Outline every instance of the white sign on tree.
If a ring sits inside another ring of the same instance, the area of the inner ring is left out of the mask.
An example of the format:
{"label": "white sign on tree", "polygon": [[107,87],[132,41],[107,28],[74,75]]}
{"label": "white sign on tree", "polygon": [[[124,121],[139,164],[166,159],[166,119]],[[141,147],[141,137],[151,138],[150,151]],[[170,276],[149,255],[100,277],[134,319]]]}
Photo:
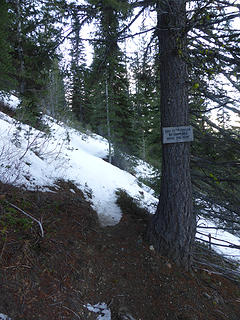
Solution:
{"label": "white sign on tree", "polygon": [[192,126],[181,126],[177,127],[167,127],[163,128],[163,142],[164,144],[169,143],[188,142],[193,141],[193,130]]}

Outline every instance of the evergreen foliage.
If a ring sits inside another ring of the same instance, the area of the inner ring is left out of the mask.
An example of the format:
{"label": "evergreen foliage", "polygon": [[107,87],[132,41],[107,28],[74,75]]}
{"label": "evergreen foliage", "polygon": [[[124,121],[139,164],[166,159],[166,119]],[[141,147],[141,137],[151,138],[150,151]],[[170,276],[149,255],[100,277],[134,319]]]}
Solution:
{"label": "evergreen foliage", "polygon": [[[236,113],[235,117],[239,116],[238,100],[239,94],[237,73],[239,61],[239,31],[234,25],[234,20],[238,15],[236,8],[229,0],[222,3],[213,1],[204,6],[197,2],[189,14],[188,28],[192,31],[189,35],[189,42],[190,54],[188,62],[191,77],[190,92],[192,123],[195,130],[195,141],[192,148],[192,178],[194,189],[196,213],[204,213],[208,216],[212,215],[219,218],[219,221],[228,221],[231,215],[234,221],[239,213],[239,182],[238,176],[240,153],[239,137],[235,128],[230,126],[230,111]],[[215,117],[218,122],[212,120],[210,111],[215,112]],[[200,198],[204,204],[204,210],[199,203]],[[218,210],[215,209],[218,204]]]}
{"label": "evergreen foliage", "polygon": [[71,18],[72,22],[71,22],[73,33],[72,31],[71,46],[71,64],[70,69],[71,75],[70,94],[71,106],[72,110],[76,117],[82,124],[86,124],[87,120],[87,108],[86,103],[87,105],[86,83],[87,71],[85,58],[86,54],[84,50],[83,44],[80,38],[80,33],[83,23],[80,19],[77,8],[73,7],[71,11]]}
{"label": "evergreen foliage", "polygon": [[120,158],[120,150],[124,152],[130,152],[135,153],[136,149],[134,141],[134,135],[132,119],[133,115],[131,102],[129,98],[129,84],[126,66],[123,53],[119,47],[118,40],[119,25],[126,12],[126,1],[110,1],[106,2],[98,3],[98,18],[100,22],[96,36],[96,40],[94,44],[94,55],[89,78],[89,108],[91,111],[91,116],[90,120],[93,128],[96,132],[108,138],[114,147],[115,159]]}
{"label": "evergreen foliage", "polygon": [[43,98],[41,103],[43,110],[51,116],[57,119],[64,120],[69,113],[69,109],[67,105],[65,94],[64,75],[64,71],[60,67],[58,59],[54,59],[51,69],[49,71],[46,94]]}
{"label": "evergreen foliage", "polygon": [[58,45],[62,27],[56,27],[56,23],[62,21],[64,14],[60,9],[61,5],[59,1],[53,5],[52,1],[37,1],[18,0],[13,2],[9,2],[10,24],[10,29],[8,36],[8,40],[12,48],[12,54],[13,62],[17,72],[14,77],[18,84],[17,89],[24,102],[22,103],[27,103],[25,107],[34,108],[35,110],[33,113],[39,114],[40,110],[41,100],[45,96],[48,84],[48,77],[53,61],[57,57],[56,50]]}
{"label": "evergreen foliage", "polygon": [[140,58],[140,54],[136,51],[135,56],[132,60],[131,68],[135,87],[133,90],[131,98],[133,102],[134,118],[133,122],[135,135],[138,137],[138,156],[152,165],[157,168],[160,168],[159,158],[161,157],[161,149],[160,110],[160,97],[159,76],[159,72],[156,61],[156,55]]}
{"label": "evergreen foliage", "polygon": [[0,61],[0,90],[11,91],[9,90],[14,90],[16,85],[13,78],[15,75],[15,69],[13,63],[11,54],[13,50],[9,41],[10,16],[8,12],[9,8],[7,2],[3,1],[1,1],[0,6],[0,22],[1,20],[0,29],[0,46],[1,50]]}

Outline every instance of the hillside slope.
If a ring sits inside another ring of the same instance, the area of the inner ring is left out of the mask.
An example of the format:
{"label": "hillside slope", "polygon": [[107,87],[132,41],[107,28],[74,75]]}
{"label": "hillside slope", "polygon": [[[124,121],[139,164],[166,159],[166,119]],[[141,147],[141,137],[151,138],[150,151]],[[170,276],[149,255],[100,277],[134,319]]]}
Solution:
{"label": "hillside slope", "polygon": [[[223,319],[238,320],[240,312],[240,287],[238,282],[229,280],[197,262],[192,274],[184,272],[156,254],[144,239],[144,233],[148,217],[145,213],[123,197],[120,203],[123,210],[123,217],[117,226],[101,227],[96,214],[77,187],[71,182],[58,181],[58,188],[52,188],[54,192],[26,191],[7,185],[0,184],[1,195],[5,195],[0,204],[2,216],[1,220],[0,261],[0,311],[15,320],[99,319],[104,320],[130,319],[159,320],[219,320]],[[12,210],[9,204],[13,202],[27,212],[31,213],[35,218],[43,221],[45,237],[41,238],[38,225],[28,220],[28,224],[17,210]],[[88,310],[86,306],[92,306],[98,303],[105,303],[104,313],[95,313]],[[132,318],[123,318],[125,312],[131,313]],[[196,248],[196,255],[198,258],[202,251]],[[213,261],[213,257],[208,256],[209,261]]]}
{"label": "hillside slope", "polygon": [[[205,247],[196,242],[193,272],[189,274],[182,271],[158,255],[145,240],[144,235],[150,212],[154,212],[157,199],[153,197],[151,190],[138,182],[136,177],[111,165],[102,159],[107,156],[107,143],[103,138],[95,135],[87,135],[67,127],[48,117],[44,117],[46,128],[50,129],[49,135],[14,120],[14,109],[8,109],[7,114],[4,105],[0,114],[1,142],[0,195],[0,319],[7,320],[7,315],[13,320],[83,319],[114,320],[156,320],[219,320],[223,319],[238,320],[240,312],[240,296],[239,273],[233,271],[238,265],[227,261]],[[151,173],[151,168],[140,162],[135,175]],[[29,213],[34,220],[25,215]],[[41,233],[40,224],[45,234]]]}
{"label": "hillside slope", "polygon": [[[48,186],[53,186],[58,179],[64,179],[74,181],[78,186],[86,195],[90,195],[93,208],[97,211],[100,220],[103,225],[113,225],[119,222],[121,218],[121,212],[119,208],[116,204],[115,190],[119,188],[124,189],[133,197],[139,198],[139,203],[153,213],[157,203],[157,199],[152,195],[153,191],[137,181],[139,180],[135,176],[112,165],[103,160],[107,158],[108,150],[108,142],[102,137],[92,133],[82,133],[59,122],[52,118],[47,116],[43,116],[43,123],[46,132],[42,132],[28,125],[18,122],[12,117],[0,111],[0,133],[1,137],[0,146],[0,174],[2,182],[23,186],[29,190],[47,190]],[[139,161],[137,172],[139,176],[146,171],[151,172],[151,167]],[[14,105],[10,101],[11,113],[16,107],[16,100]]]}

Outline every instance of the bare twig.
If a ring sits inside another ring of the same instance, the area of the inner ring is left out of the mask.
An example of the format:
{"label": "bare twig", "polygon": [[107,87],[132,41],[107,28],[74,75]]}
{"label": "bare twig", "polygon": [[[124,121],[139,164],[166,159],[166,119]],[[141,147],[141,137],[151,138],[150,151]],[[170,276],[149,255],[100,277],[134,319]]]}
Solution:
{"label": "bare twig", "polygon": [[42,223],[38,220],[29,214],[22,210],[22,209],[11,203],[6,200],[5,201],[5,202],[14,208],[18,210],[18,211],[22,213],[37,223],[38,223],[39,226],[41,231],[41,236],[44,237],[44,231],[42,225]]}
{"label": "bare twig", "polygon": [[7,236],[6,234],[6,237],[4,241],[1,253],[0,257],[0,261],[1,260],[6,246]]}
{"label": "bare twig", "polygon": [[28,135],[27,144],[27,146],[24,152],[19,159],[21,161],[32,147],[33,146],[37,143],[37,140],[40,136],[41,138],[42,133],[40,130],[35,137],[34,137],[32,141],[30,141],[30,135]]}
{"label": "bare twig", "polygon": [[77,318],[81,320],[80,316],[74,311],[71,309],[67,307],[62,305],[61,307],[73,313]]}

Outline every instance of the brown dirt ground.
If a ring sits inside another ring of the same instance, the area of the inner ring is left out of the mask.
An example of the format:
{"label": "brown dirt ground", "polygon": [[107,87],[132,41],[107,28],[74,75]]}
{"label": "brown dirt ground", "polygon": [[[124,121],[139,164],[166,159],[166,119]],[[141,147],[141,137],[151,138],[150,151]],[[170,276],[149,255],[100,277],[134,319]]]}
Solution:
{"label": "brown dirt ground", "polygon": [[[150,249],[149,244],[145,242],[143,237],[147,220],[124,213],[121,222],[116,226],[103,228],[99,226],[97,216],[79,190],[70,182],[60,182],[54,192],[30,192],[0,184],[0,196],[5,195],[0,203],[0,313],[6,314],[14,320],[25,320],[96,319],[97,315],[87,310],[84,304],[106,302],[111,310],[113,320],[122,319],[118,314],[121,307],[126,307],[135,320],[240,320],[240,284],[222,277],[200,269],[188,273],[176,267]],[[38,224],[34,223],[31,227],[25,227],[20,220],[5,219],[6,213],[22,219],[24,214],[12,210],[6,200],[42,220],[45,233],[44,239],[40,237]]]}

